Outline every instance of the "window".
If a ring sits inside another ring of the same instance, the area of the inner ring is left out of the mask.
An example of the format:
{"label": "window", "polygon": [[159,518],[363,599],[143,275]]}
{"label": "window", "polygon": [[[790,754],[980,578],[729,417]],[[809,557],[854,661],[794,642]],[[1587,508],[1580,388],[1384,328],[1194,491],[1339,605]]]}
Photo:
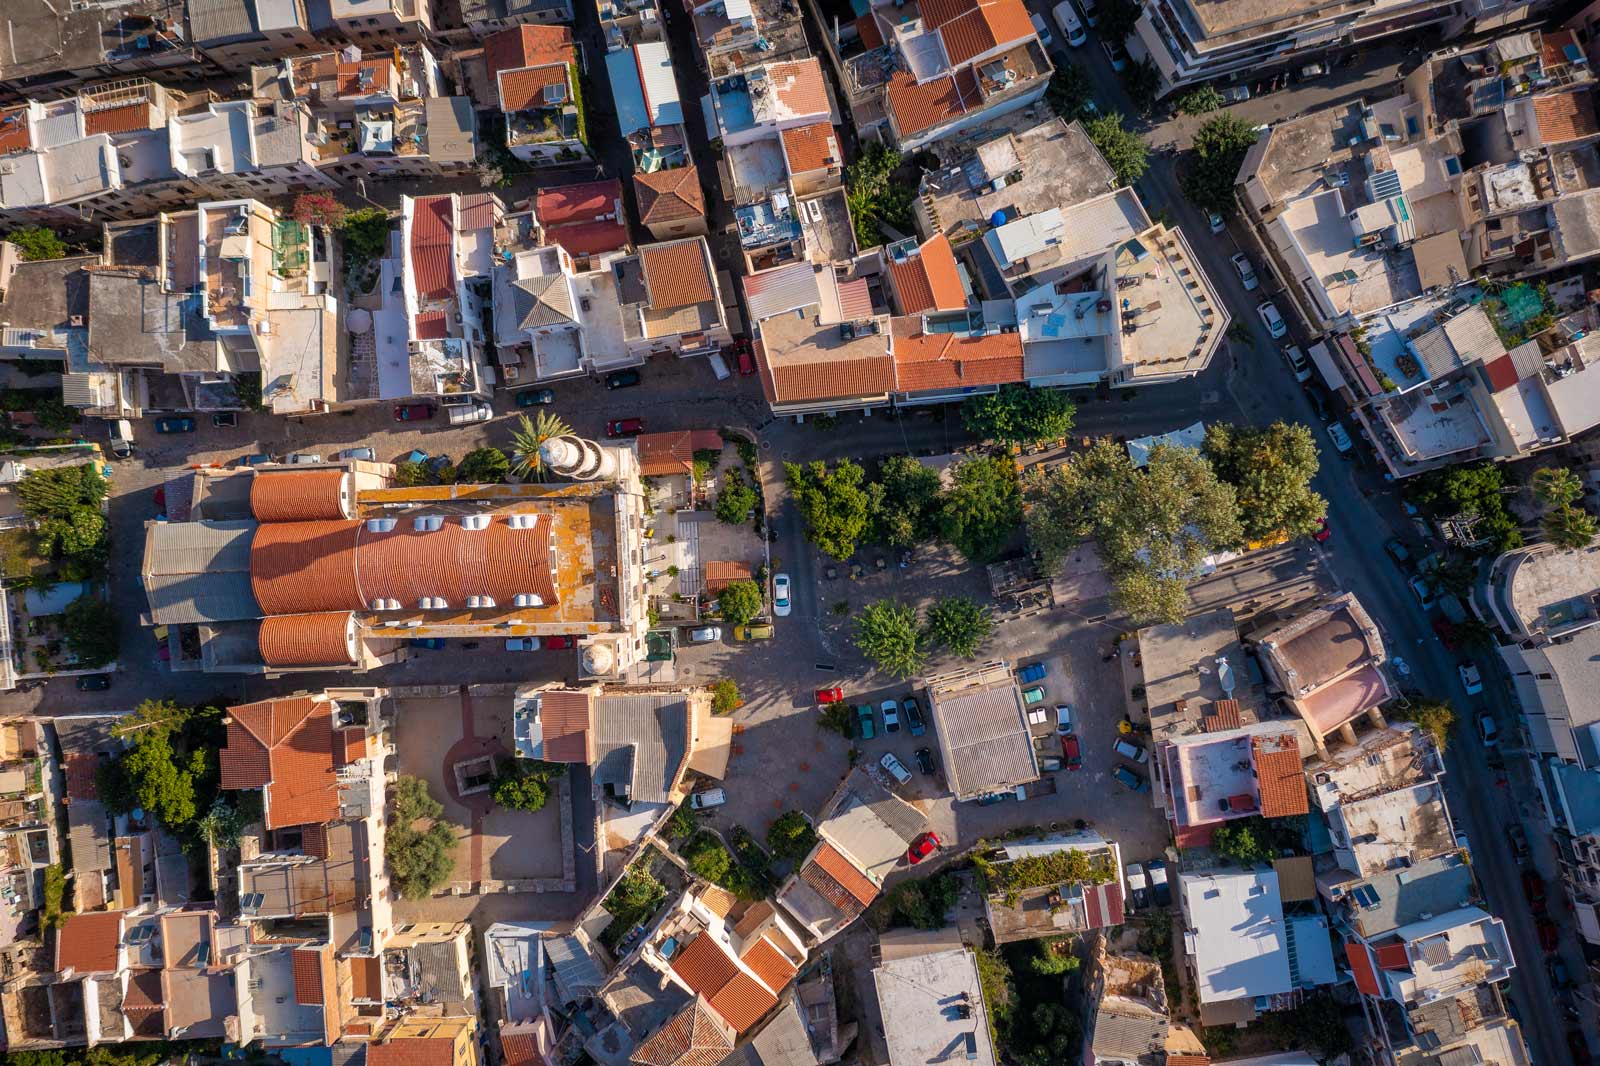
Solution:
{"label": "window", "polygon": [[1443,162],[1448,175],[1459,175],[1462,171],[1461,165],[1458,157],[1452,156],[1447,156]]}
{"label": "window", "polygon": [[1420,126],[1415,116],[1408,116],[1404,119],[1408,137],[1416,137],[1420,132]]}

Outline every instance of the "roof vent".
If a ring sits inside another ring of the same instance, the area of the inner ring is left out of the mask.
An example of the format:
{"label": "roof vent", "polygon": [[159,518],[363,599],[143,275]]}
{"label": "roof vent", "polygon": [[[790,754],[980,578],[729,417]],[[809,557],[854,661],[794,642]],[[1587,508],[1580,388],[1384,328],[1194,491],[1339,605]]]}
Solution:
{"label": "roof vent", "polygon": [[496,606],[496,602],[493,597],[484,595],[472,595],[467,597],[467,606],[470,608],[492,608]]}
{"label": "roof vent", "polygon": [[423,515],[415,518],[413,524],[414,532],[436,531],[442,528],[443,517],[435,515]]}
{"label": "roof vent", "polygon": [[477,531],[486,529],[490,523],[490,516],[481,514],[471,514],[463,517],[461,521],[462,528],[466,530]]}
{"label": "roof vent", "polygon": [[508,517],[507,522],[508,526],[513,529],[532,529],[537,523],[537,515],[531,514],[513,514]]}
{"label": "roof vent", "polygon": [[398,521],[394,518],[373,518],[366,521],[366,528],[369,533],[386,533],[392,531],[395,527]]}
{"label": "roof vent", "polygon": [[426,610],[447,609],[448,603],[446,599],[442,597],[423,596],[420,600],[420,608]]}
{"label": "roof vent", "polygon": [[542,598],[536,594],[520,593],[513,596],[513,606],[518,607],[537,607],[543,605]]}

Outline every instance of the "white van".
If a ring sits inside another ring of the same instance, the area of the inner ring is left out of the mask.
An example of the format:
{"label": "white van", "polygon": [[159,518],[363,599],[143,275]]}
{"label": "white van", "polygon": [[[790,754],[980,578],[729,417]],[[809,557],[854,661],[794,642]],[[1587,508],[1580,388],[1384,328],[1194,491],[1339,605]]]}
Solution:
{"label": "white van", "polygon": [[125,419],[118,419],[113,422],[110,434],[110,450],[113,456],[118,459],[127,458],[132,455],[133,435],[130,422]]}
{"label": "white van", "polygon": [[708,363],[718,381],[727,380],[730,376],[730,371],[726,362],[720,351],[713,351],[708,358]]}
{"label": "white van", "polygon": [[690,809],[695,810],[706,810],[721,806],[726,803],[726,794],[723,788],[718,787],[690,794]]}
{"label": "white van", "polygon": [[1055,20],[1061,28],[1065,42],[1072,47],[1079,47],[1087,43],[1087,35],[1081,19],[1069,0],[1061,0],[1053,10]]}
{"label": "white van", "polygon": [[486,421],[492,417],[494,409],[488,404],[481,401],[463,405],[451,405],[447,406],[449,424],[455,425]]}
{"label": "white van", "polygon": [[1048,49],[1053,42],[1048,25],[1038,13],[1030,13],[1030,20],[1037,36],[1042,46]]}
{"label": "white van", "polygon": [[1098,17],[1096,0],[1078,0],[1078,4],[1083,14],[1084,19],[1091,28],[1096,26],[1098,22]]}

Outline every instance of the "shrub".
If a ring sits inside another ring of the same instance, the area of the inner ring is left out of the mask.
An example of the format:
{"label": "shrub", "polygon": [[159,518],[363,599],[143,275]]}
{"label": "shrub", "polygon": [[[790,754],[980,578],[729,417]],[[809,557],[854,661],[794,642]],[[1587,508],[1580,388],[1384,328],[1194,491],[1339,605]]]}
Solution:
{"label": "shrub", "polygon": [[54,231],[42,226],[33,225],[21,227],[12,231],[6,239],[17,248],[24,261],[36,261],[65,258],[68,250],[65,244]]}
{"label": "shrub", "polygon": [[338,230],[343,243],[345,257],[357,263],[363,263],[380,258],[386,250],[390,232],[390,220],[387,212],[381,208],[370,207],[348,212],[338,224]]}
{"label": "shrub", "polygon": [[702,831],[690,839],[683,849],[682,853],[689,870],[697,876],[707,881],[726,886],[733,863],[733,858],[723,843],[713,834]]}
{"label": "shrub", "polygon": [[[386,835],[385,854],[396,889],[408,900],[424,900],[449,880],[455,868],[454,849],[457,835],[450,823],[440,820],[444,807],[430,795],[425,781],[411,776],[400,776],[390,789],[391,820]],[[426,830],[418,830],[413,823],[418,820],[432,821]]]}
{"label": "shrub", "polygon": [[509,473],[510,461],[503,451],[495,448],[483,447],[468,452],[456,469],[456,480],[461,483],[470,484],[497,484],[503,482]]}
{"label": "shrub", "polygon": [[87,669],[102,666],[115,660],[120,650],[117,615],[111,606],[93,595],[83,595],[68,605],[63,616],[63,629],[67,644],[77,659],[77,667]]}
{"label": "shrub", "polygon": [[44,871],[43,883],[44,903],[40,922],[44,928],[58,928],[64,924],[67,916],[63,909],[66,885],[64,868],[59,862],[46,867]]}
{"label": "shrub", "polygon": [[718,680],[711,686],[712,696],[712,712],[718,714],[730,713],[740,707],[743,703],[737,684],[733,679],[724,678]]}
{"label": "shrub", "polygon": [[497,805],[505,808],[533,812],[543,809],[549,797],[551,780],[566,773],[567,765],[528,759],[511,759],[502,765],[491,790],[491,797]]}
{"label": "shrub", "polygon": [[809,820],[800,811],[788,811],[775,820],[769,828],[767,835],[768,846],[775,857],[797,862],[805,857],[815,845],[817,836]]}
{"label": "shrub", "polygon": [[763,606],[763,599],[761,591],[754,581],[733,581],[719,592],[717,602],[724,621],[731,625],[743,625],[748,623],[760,614]]}
{"label": "shrub", "polygon": [[755,489],[736,468],[728,471],[723,480],[723,484],[714,506],[714,513],[720,521],[733,525],[740,525],[748,521],[759,499]]}
{"label": "shrub", "polygon": [[401,824],[408,824],[416,820],[436,820],[443,815],[443,806],[431,796],[426,781],[413,776],[402,775],[391,785],[389,798],[393,822]]}

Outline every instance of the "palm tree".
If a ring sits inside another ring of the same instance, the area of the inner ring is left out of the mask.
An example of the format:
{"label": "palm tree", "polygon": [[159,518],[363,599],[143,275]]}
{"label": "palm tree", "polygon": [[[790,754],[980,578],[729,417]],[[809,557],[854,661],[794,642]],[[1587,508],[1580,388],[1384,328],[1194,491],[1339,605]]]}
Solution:
{"label": "palm tree", "polygon": [[540,451],[542,444],[554,438],[572,434],[572,428],[558,415],[541,411],[533,421],[525,414],[521,416],[518,428],[513,432],[511,454],[511,471],[519,477],[525,478],[544,474],[546,467]]}
{"label": "palm tree", "polygon": [[1569,550],[1580,550],[1587,547],[1600,531],[1595,518],[1583,510],[1564,505],[1551,511],[1544,517],[1543,528],[1546,536],[1556,547]]}
{"label": "palm tree", "polygon": [[1583,496],[1582,482],[1571,469],[1563,467],[1544,467],[1534,472],[1530,484],[1532,493],[1537,500],[1550,507],[1561,508],[1567,507]]}

